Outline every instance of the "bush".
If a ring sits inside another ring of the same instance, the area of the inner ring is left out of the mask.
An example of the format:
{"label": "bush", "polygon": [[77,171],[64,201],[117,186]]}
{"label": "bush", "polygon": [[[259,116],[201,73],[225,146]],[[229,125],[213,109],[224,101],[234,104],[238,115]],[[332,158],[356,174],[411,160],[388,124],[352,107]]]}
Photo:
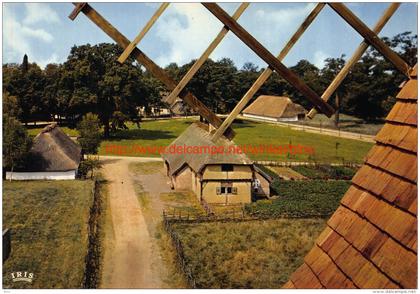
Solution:
{"label": "bush", "polygon": [[80,134],[78,140],[84,153],[87,154],[97,154],[100,145],[101,139],[100,127],[100,123],[99,119],[97,115],[90,113],[86,113],[88,114],[84,115],[82,121],[79,123],[77,128]]}
{"label": "bush", "polygon": [[357,170],[358,169],[347,167],[341,166],[321,165],[316,166],[296,166],[292,167],[292,169],[306,177],[312,179],[328,179],[345,180],[349,180],[353,177]]}
{"label": "bush", "polygon": [[273,183],[273,187],[279,198],[269,201],[259,201],[246,205],[245,209],[247,213],[254,216],[265,217],[326,217],[332,214],[337,208],[341,199],[350,186],[350,181],[336,181],[314,180],[312,181],[277,181]]}

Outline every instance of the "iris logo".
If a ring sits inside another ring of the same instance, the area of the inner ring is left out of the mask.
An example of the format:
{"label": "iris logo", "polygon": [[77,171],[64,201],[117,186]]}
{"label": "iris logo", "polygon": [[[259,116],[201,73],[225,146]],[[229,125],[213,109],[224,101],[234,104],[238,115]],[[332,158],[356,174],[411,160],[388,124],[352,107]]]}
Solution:
{"label": "iris logo", "polygon": [[11,273],[12,281],[15,282],[23,281],[25,282],[32,283],[33,277],[34,279],[34,274],[26,271],[22,272],[23,271],[19,271]]}

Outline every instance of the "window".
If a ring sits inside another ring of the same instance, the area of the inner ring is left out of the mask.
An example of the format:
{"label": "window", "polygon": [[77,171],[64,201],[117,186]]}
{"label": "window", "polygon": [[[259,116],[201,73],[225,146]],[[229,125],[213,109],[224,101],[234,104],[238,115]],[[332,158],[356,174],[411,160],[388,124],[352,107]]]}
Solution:
{"label": "window", "polygon": [[221,187],[217,187],[216,190],[216,194],[219,195],[233,194],[237,194],[237,187],[233,187],[233,183],[231,182],[222,182],[221,185]]}
{"label": "window", "polygon": [[233,165],[231,164],[222,164],[221,169],[226,172],[233,171]]}

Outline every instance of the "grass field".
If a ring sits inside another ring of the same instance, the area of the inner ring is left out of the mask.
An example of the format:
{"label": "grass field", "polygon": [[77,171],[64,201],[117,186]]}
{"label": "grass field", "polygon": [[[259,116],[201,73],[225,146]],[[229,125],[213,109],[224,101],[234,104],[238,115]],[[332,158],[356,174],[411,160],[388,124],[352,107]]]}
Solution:
{"label": "grass field", "polygon": [[[27,129],[30,136],[34,137],[42,130],[45,125],[43,127],[35,126],[29,126]],[[77,130],[73,128],[65,127],[61,127],[60,125],[60,127],[63,131],[65,133],[70,136],[78,136],[79,134]]]}
{"label": "grass field", "polygon": [[[372,143],[358,141],[319,134],[309,133],[291,129],[287,127],[264,123],[239,120],[232,125],[237,134],[234,140],[236,144],[240,146],[249,145],[257,146],[262,145],[285,146],[290,144],[295,146],[300,145],[314,148],[315,155],[302,154],[294,155],[262,153],[256,154],[248,154],[251,159],[258,160],[267,160],[304,161],[308,160],[327,163],[347,161],[354,162],[362,162],[364,157],[373,145]],[[167,146],[185,130],[195,119],[188,119],[178,119],[166,120],[146,121],[141,124],[141,130],[132,124],[128,124],[129,130],[121,130],[114,134],[108,139],[103,141],[98,154],[105,155],[146,156],[152,157],[160,155],[156,154],[142,154],[132,148],[136,146],[148,147],[159,146]],[[122,146],[127,149],[107,149],[106,146]],[[35,134],[41,129],[31,129],[30,134]],[[76,135],[74,130],[67,132]]]}
{"label": "grass field", "polygon": [[[91,192],[94,183],[90,181],[35,181],[9,182],[3,181],[3,229],[8,228],[12,229],[12,249],[11,256],[3,265],[3,288],[80,288],[82,284],[88,243],[87,227],[89,212],[93,199]],[[34,274],[33,283],[19,282],[12,282],[10,274],[16,271],[27,271]]]}
{"label": "grass field", "polygon": [[191,224],[179,223],[173,224],[173,228],[178,235],[183,246],[186,261],[199,288],[280,288],[285,283],[292,272],[303,262],[303,258],[309,250],[325,225],[325,220],[321,219],[276,219],[278,220],[238,222],[218,222]]}
{"label": "grass field", "polygon": [[[362,162],[363,158],[371,147],[371,143],[364,142],[348,139],[339,138],[318,134],[307,133],[279,126],[264,123],[245,121],[240,121],[232,126],[238,134],[234,140],[237,145],[241,146],[250,144],[256,146],[261,144],[268,145],[300,145],[313,147],[315,151],[315,155],[311,159],[321,162],[341,162],[342,160],[356,162]],[[182,131],[186,129],[193,120],[191,119],[177,119],[175,120],[160,120],[143,122],[141,130],[130,124],[130,130],[120,131],[113,138],[103,141],[101,145],[100,154],[105,155],[106,151],[105,146],[110,145],[117,145],[130,147],[135,145],[140,146],[168,146]],[[249,154],[250,158],[256,160],[309,160],[309,155],[299,155],[287,157],[287,155],[271,154]],[[133,154],[113,154],[116,155],[124,155],[141,156],[142,154],[135,153]],[[159,156],[156,154],[143,154],[143,156]],[[337,157],[336,154],[336,148],[338,142]]]}
{"label": "grass field", "polygon": [[[339,128],[343,131],[352,132],[369,135],[376,135],[383,126],[384,122],[380,121],[376,122],[366,122],[361,119],[348,115],[344,114],[340,114]],[[338,128],[335,125],[335,119],[334,115],[330,118],[322,114],[317,114],[312,120],[308,119],[303,121],[295,122],[290,122],[293,124],[308,126],[325,128],[332,129],[336,130]]]}

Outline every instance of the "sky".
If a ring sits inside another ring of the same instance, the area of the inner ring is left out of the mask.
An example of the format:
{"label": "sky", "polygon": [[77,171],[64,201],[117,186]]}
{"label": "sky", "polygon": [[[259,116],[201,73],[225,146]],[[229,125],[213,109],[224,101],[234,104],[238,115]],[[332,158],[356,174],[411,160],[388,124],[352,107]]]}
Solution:
{"label": "sky", "polygon": [[[113,41],[81,12],[74,22],[67,18],[74,6],[70,3],[49,3],[3,3],[3,53],[2,58],[3,63],[22,62],[23,55],[27,54],[30,62],[35,62],[42,67],[49,63],[60,63],[65,62],[72,46],[86,44],[94,44]],[[138,46],[144,53],[161,66],[165,66],[172,62],[182,65],[200,56],[222,28],[222,24],[200,3],[171,3]],[[326,6],[283,61],[288,66],[295,65],[300,59],[306,59],[321,68],[326,57],[338,57],[344,53],[348,59],[362,40],[358,33],[343,20],[330,7]],[[251,3],[238,22],[273,54],[277,55],[304,19],[316,4],[312,3],[260,3]],[[159,3],[96,3],[90,3],[95,9],[129,39],[134,39],[158,7]],[[237,67],[241,68],[245,62],[251,62],[262,68],[266,67],[265,63],[230,31],[210,57],[215,60],[225,57],[232,59]],[[379,35],[391,37],[399,33],[410,31],[417,34],[417,3],[403,3]],[[388,5],[387,3],[364,3],[359,2],[346,4],[368,27],[373,27]],[[240,3],[220,3],[231,16]]]}

